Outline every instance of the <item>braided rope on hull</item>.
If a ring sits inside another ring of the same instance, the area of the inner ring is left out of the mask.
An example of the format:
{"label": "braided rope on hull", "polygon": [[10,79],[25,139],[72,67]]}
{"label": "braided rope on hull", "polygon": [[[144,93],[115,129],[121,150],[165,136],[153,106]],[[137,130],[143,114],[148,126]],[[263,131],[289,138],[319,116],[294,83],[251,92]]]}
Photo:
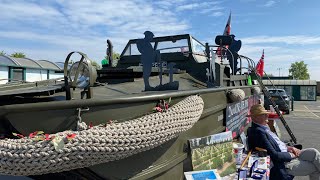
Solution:
{"label": "braided rope on hull", "polygon": [[242,101],[245,97],[245,92],[241,89],[233,89],[229,91],[228,94],[229,98],[233,101],[231,102],[237,102]]}
{"label": "braided rope on hull", "polygon": [[114,123],[105,127],[95,126],[89,129],[80,131],[66,131],[55,134],[55,136],[62,136],[71,133],[76,133],[75,138],[70,141],[61,149],[57,151],[50,141],[34,141],[28,138],[16,139],[5,139],[0,141],[0,174],[24,176],[33,175],[38,175],[66,171],[79,168],[88,167],[97,164],[118,160],[156,147],[178,136],[180,133],[189,129],[198,121],[203,111],[204,103],[201,97],[197,96],[190,96],[169,108],[167,112],[150,114],[136,119],[120,123]]}

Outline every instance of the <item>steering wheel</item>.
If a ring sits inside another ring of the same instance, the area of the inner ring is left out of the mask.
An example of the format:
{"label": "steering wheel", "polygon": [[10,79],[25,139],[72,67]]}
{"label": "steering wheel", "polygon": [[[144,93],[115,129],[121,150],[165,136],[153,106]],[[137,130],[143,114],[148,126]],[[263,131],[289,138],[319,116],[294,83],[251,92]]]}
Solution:
{"label": "steering wheel", "polygon": [[[89,78],[89,82],[87,86],[91,86],[93,85],[95,81],[97,76],[97,72],[96,71],[91,64],[91,63],[87,55],[81,52],[74,51],[74,52],[69,53],[65,61],[64,68],[64,73],[65,87],[68,87],[69,83],[69,79],[70,79],[71,87],[77,87],[77,83],[80,72],[81,72],[82,75],[87,74],[88,77],[86,78]],[[69,61],[72,55],[76,53],[82,56],[81,57],[80,61],[79,61],[75,63],[71,66],[70,71],[68,71],[68,67]],[[75,76],[74,77],[73,79],[71,75]],[[75,71],[71,71],[75,69],[77,70]],[[69,73],[69,77],[68,79],[68,75]],[[85,62],[83,61],[86,60]]]}

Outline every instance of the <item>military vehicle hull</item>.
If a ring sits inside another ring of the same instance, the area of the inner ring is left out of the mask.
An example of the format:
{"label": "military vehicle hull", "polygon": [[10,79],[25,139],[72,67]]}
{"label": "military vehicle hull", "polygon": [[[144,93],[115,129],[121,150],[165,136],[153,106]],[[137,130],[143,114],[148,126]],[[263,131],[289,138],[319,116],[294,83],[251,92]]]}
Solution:
{"label": "military vehicle hull", "polygon": [[[107,123],[123,123],[151,113],[154,108],[160,100],[167,100],[171,98],[171,106],[192,95],[199,95],[205,104],[200,119],[188,130],[181,133],[176,137],[154,148],[125,158],[105,163],[92,165],[85,168],[38,176],[32,176],[32,178],[66,178],[111,179],[183,179],[183,172],[192,170],[190,150],[188,144],[188,139],[206,136],[225,131],[226,118],[225,113],[227,105],[232,102],[228,97],[228,92],[233,89],[241,89],[247,98],[253,94],[253,86],[248,86],[248,75],[244,74],[234,75],[230,75],[230,67],[220,62],[215,61],[210,57],[209,46],[205,46],[199,41],[189,35],[180,35],[176,36],[154,38],[155,48],[163,42],[170,42],[178,45],[173,47],[158,49],[166,52],[169,49],[175,49],[171,52],[160,53],[168,65],[160,74],[160,67],[151,69],[150,83],[151,87],[160,86],[165,83],[170,84],[173,80],[178,83],[177,90],[167,89],[158,92],[156,88],[146,92],[143,76],[143,69],[139,64],[139,55],[129,54],[139,40],[130,40],[123,52],[116,68],[109,67],[98,72],[98,80],[104,80],[95,85],[91,67],[83,74],[89,72],[90,87],[83,90],[77,86],[78,75],[81,69],[80,67],[85,55],[81,53],[82,57],[79,64],[73,69],[77,69],[74,76],[70,76],[72,69],[68,71],[68,60],[73,52],[69,54],[65,62],[64,83],[57,83],[43,87],[38,87],[40,83],[36,83],[30,87],[25,84],[24,89],[9,86],[3,88],[4,90],[0,97],[7,97],[6,102],[2,102],[0,108],[0,133],[5,137],[13,138],[12,132],[27,135],[33,132],[40,131],[50,134],[76,129],[79,118],[88,125],[96,126]],[[194,48],[195,43],[201,51],[196,52]],[[46,93],[47,97],[36,97]],[[180,40],[186,44],[180,45]],[[110,84],[100,84],[106,81]],[[162,76],[160,81],[158,74]],[[82,98],[85,94],[87,99]],[[86,66],[90,66],[89,61]],[[19,98],[19,94],[24,98]],[[202,49],[206,50],[205,54]]]}
{"label": "military vehicle hull", "polygon": [[[151,112],[159,100],[172,98],[172,105],[191,95],[200,95],[204,102],[204,109],[200,119],[190,130],[182,133],[176,138],[156,148],[132,156],[121,160],[95,165],[82,170],[81,176],[88,176],[88,179],[93,173],[98,177],[108,179],[146,179],[150,178],[155,179],[183,179],[183,171],[192,170],[190,155],[188,152],[188,139],[205,136],[221,132],[225,130],[225,110],[229,100],[226,93],[229,90],[237,88],[243,90],[247,96],[252,95],[252,86],[236,86],[238,87],[213,88],[166,92],[152,92],[136,94],[124,95],[117,97],[111,97],[104,99],[88,99],[68,101],[41,102],[37,103],[0,106],[0,112],[1,122],[5,122],[11,126],[2,125],[2,133],[9,133],[9,131],[14,131],[26,135],[35,131],[41,130],[47,133],[54,133],[76,128],[77,108],[85,108],[89,111],[84,111],[81,115],[82,120],[89,124],[97,125],[108,122],[110,120],[117,120],[119,123],[136,118]],[[49,177],[64,176],[62,171],[62,174],[51,174]],[[74,172],[79,172],[79,170],[74,170]]]}
{"label": "military vehicle hull", "polygon": [[[225,91],[227,89],[208,89],[207,91],[189,92],[191,93],[200,94],[205,103],[204,111],[199,121],[189,130],[180,134],[178,138],[172,140],[156,148],[146,152],[138,154],[122,160],[118,161],[90,167],[90,169],[105,178],[126,179],[181,179],[185,178],[182,172],[188,171],[192,171],[191,158],[188,148],[188,139],[205,136],[218,133],[225,131],[224,121],[225,119],[225,111],[228,100]],[[246,95],[251,95],[251,87],[244,87],[242,88],[246,93]],[[123,172],[119,171],[120,166],[124,170]]]}

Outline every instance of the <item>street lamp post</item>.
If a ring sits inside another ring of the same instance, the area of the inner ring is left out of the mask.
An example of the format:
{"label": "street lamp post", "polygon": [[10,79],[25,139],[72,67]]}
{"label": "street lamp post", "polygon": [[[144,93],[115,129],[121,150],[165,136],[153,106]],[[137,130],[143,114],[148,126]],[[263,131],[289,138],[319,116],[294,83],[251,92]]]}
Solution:
{"label": "street lamp post", "polygon": [[280,76],[280,70],[283,68],[277,68],[278,71],[279,69],[279,78]]}

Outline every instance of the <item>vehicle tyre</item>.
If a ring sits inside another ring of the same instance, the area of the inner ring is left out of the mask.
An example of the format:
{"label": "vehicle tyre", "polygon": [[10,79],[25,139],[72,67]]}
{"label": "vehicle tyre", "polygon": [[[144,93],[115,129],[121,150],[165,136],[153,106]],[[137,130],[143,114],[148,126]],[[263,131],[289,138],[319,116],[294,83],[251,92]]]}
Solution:
{"label": "vehicle tyre", "polygon": [[286,110],[286,114],[290,114],[290,110]]}

